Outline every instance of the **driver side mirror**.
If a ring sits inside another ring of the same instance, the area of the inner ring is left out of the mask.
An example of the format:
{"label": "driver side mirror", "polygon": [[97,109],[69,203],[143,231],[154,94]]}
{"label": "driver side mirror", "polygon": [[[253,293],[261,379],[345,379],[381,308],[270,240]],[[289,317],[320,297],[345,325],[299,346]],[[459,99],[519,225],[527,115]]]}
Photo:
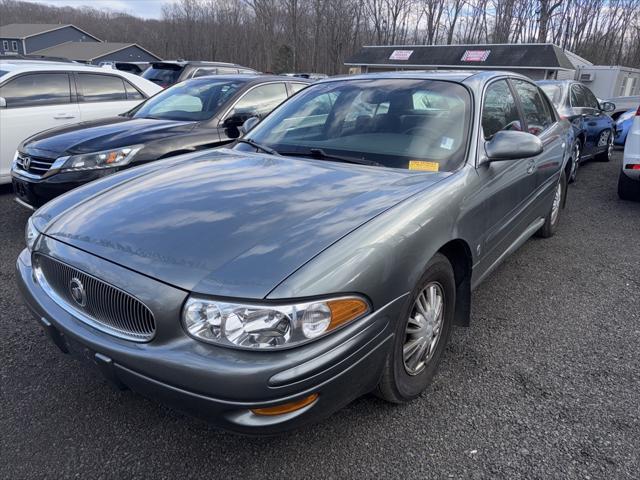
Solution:
{"label": "driver side mirror", "polygon": [[244,135],[252,129],[260,120],[258,117],[253,116],[253,117],[248,118],[239,128],[240,134]]}
{"label": "driver side mirror", "polygon": [[6,99],[4,97],[0,97],[0,108],[6,108],[7,106]]}
{"label": "driver side mirror", "polygon": [[610,102],[604,102],[599,106],[601,106],[601,110],[608,113],[608,112],[612,112],[615,110],[616,106],[614,103]]}
{"label": "driver side mirror", "polygon": [[543,145],[540,139],[534,135],[526,132],[501,130],[496,133],[493,138],[485,143],[486,160],[481,163],[486,163],[494,161],[500,161],[520,159],[536,156],[543,152]]}

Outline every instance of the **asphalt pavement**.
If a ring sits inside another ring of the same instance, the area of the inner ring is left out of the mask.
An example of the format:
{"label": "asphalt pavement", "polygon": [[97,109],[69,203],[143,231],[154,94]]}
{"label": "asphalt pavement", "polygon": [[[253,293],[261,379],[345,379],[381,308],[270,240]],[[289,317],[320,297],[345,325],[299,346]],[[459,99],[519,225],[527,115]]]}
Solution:
{"label": "asphalt pavement", "polygon": [[323,422],[285,435],[267,438],[248,438],[226,433],[128,391],[115,392],[105,381],[51,344],[21,302],[14,280],[14,262],[23,245],[23,228],[29,214],[15,203],[7,188],[0,190],[0,479],[45,478],[150,478],[157,479],[206,478],[210,479],[253,478],[487,478],[638,479],[640,472],[640,203],[620,202],[615,191],[621,152],[609,163],[589,163],[580,168],[577,183],[571,187],[558,234],[549,240],[531,239],[474,291],[471,328],[456,328],[434,383],[416,402],[401,406],[390,405],[370,395],[361,398]]}

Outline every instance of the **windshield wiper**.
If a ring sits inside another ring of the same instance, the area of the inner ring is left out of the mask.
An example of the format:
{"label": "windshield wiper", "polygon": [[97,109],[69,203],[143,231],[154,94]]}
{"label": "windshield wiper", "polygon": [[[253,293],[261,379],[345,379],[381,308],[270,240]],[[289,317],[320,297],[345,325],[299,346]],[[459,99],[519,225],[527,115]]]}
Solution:
{"label": "windshield wiper", "polygon": [[275,150],[269,147],[263,145],[249,138],[241,138],[236,140],[237,143],[244,143],[249,145],[268,154],[279,156],[282,155]]}
{"label": "windshield wiper", "polygon": [[372,166],[384,166],[383,164],[373,161],[367,160],[363,158],[330,154],[326,153],[322,148],[309,148],[308,152],[281,152],[281,155],[296,156],[302,156],[320,159],[332,160],[349,163]]}

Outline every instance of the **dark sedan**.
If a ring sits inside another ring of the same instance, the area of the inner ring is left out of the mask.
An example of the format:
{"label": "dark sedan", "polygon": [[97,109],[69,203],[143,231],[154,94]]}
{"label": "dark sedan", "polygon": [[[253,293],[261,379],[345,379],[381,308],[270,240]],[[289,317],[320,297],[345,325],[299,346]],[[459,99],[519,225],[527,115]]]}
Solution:
{"label": "dark sedan", "polygon": [[230,149],[217,149],[160,161],[105,178],[64,195],[38,210],[27,222],[26,247],[17,261],[17,280],[27,304],[52,340],[64,351],[93,363],[116,387],[129,388],[208,419],[225,429],[254,434],[270,434],[319,420],[371,390],[392,403],[415,400],[431,383],[454,325],[469,325],[472,289],[533,234],[550,238],[558,227],[565,198],[569,123],[559,118],[540,89],[525,77],[507,72],[457,73],[405,73],[356,76],[317,82],[284,103]]}
{"label": "dark sedan", "polygon": [[250,117],[261,118],[291,95],[309,84],[309,80],[272,76],[237,75],[233,76],[209,76],[182,82],[152,97],[129,112],[117,117],[81,123],[45,131],[26,140],[20,145],[12,169],[13,186],[18,200],[23,205],[38,207],[55,197],[69,190],[120,170],[159,159],[222,145],[238,138],[240,125]]}
{"label": "dark sedan", "polygon": [[575,180],[580,163],[588,159],[607,161],[611,159],[616,128],[613,119],[606,113],[615,111],[615,104],[606,101],[601,104],[589,88],[579,82],[567,80],[560,81],[552,80],[546,80],[537,82],[552,102],[560,115],[570,121],[574,128],[575,140],[573,146],[572,160],[576,159],[572,166],[569,178],[570,182]]}

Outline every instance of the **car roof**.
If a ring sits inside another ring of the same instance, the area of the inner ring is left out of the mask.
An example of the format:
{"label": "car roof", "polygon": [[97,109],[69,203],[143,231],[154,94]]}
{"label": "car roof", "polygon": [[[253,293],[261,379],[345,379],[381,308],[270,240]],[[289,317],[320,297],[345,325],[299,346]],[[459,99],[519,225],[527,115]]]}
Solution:
{"label": "car roof", "polygon": [[93,66],[76,63],[69,63],[46,61],[39,62],[37,61],[26,61],[22,60],[13,62],[8,60],[0,60],[0,69],[10,72],[35,71],[70,71],[107,73],[120,72],[117,70],[108,70],[97,66]]}
{"label": "car roof", "polygon": [[520,78],[531,81],[528,77],[522,75],[511,71],[488,71],[466,70],[410,70],[412,71],[388,72],[380,72],[355,75],[345,75],[333,77],[315,82],[316,83],[324,83],[339,80],[357,80],[384,79],[413,79],[436,80],[444,80],[461,83],[471,79],[482,81],[487,81],[493,78],[508,76]]}
{"label": "car roof", "polygon": [[272,75],[240,74],[223,74],[221,75],[208,75],[194,78],[184,81],[187,82],[193,82],[200,81],[204,79],[213,80],[227,80],[231,81],[236,80],[236,81],[241,80],[247,83],[261,83],[275,81],[282,81],[292,83],[301,83],[310,84],[313,82],[308,79],[302,78]]}

